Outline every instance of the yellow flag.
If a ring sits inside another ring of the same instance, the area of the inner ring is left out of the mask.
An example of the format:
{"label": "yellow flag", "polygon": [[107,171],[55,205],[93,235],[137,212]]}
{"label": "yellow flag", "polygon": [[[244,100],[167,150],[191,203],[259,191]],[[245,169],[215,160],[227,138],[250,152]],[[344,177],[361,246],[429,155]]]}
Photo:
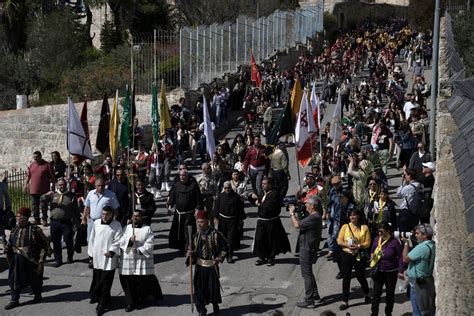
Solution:
{"label": "yellow flag", "polygon": [[110,154],[114,163],[116,160],[117,149],[118,133],[120,123],[120,119],[118,109],[118,90],[116,90],[116,94],[114,100],[113,107],[110,120],[109,141],[110,150]]}
{"label": "yellow flag", "polygon": [[160,104],[159,108],[160,116],[160,136],[166,135],[165,134],[167,129],[171,128],[171,121],[170,117],[169,108],[166,96],[164,80],[162,79],[161,83],[160,92]]}
{"label": "yellow flag", "polygon": [[294,84],[294,86],[291,95],[291,104],[293,117],[293,121],[296,121],[296,118],[299,112],[300,107],[303,94],[301,87],[301,84],[299,78],[297,78]]}

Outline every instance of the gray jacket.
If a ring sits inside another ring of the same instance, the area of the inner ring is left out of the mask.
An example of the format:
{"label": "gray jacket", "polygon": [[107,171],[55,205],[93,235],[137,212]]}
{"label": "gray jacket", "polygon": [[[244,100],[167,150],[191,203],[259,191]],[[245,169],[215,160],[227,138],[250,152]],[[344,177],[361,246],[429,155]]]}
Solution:
{"label": "gray jacket", "polygon": [[397,196],[403,199],[401,201],[400,208],[401,210],[405,209],[408,210],[408,207],[412,202],[415,197],[416,192],[416,188],[421,185],[418,181],[414,180],[409,183],[402,183],[402,185],[398,188],[397,192]]}

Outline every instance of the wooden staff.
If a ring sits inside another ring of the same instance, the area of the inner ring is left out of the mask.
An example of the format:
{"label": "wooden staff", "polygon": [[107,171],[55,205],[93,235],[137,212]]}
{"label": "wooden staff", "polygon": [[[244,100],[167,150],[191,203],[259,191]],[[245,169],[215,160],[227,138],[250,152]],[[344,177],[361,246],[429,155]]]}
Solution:
{"label": "wooden staff", "polygon": [[193,295],[193,281],[192,262],[192,245],[191,247],[192,239],[192,226],[188,225],[187,227],[188,231],[188,235],[189,241],[188,250],[189,250],[191,254],[189,257],[189,261],[190,289],[190,295],[191,309],[192,314],[194,310]]}

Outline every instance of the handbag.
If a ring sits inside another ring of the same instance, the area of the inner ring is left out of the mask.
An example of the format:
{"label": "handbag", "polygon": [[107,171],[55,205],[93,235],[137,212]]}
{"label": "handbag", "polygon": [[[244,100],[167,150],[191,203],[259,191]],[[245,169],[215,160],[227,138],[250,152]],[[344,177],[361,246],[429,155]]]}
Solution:
{"label": "handbag", "polygon": [[[358,254],[358,258],[356,258],[360,261],[369,261],[370,259],[370,257],[367,249],[359,249]],[[354,236],[354,235],[350,226],[350,223],[347,224],[347,225],[353,238],[356,240],[358,239]]]}

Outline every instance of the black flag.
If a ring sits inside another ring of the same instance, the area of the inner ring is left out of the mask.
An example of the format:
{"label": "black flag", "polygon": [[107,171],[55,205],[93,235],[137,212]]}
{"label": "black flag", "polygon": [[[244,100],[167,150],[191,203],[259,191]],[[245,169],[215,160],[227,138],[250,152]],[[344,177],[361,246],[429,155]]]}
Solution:
{"label": "black flag", "polygon": [[266,151],[267,156],[271,155],[275,146],[276,146],[280,138],[281,137],[290,134],[294,133],[294,128],[293,124],[292,117],[291,101],[289,99],[285,108],[281,113],[276,123],[271,131],[269,136],[268,136],[266,144],[267,148],[267,153]]}
{"label": "black flag", "polygon": [[98,151],[104,154],[109,150],[109,138],[110,114],[108,100],[107,95],[108,94],[104,93],[104,97],[102,105],[99,124],[98,129],[95,146]]}

